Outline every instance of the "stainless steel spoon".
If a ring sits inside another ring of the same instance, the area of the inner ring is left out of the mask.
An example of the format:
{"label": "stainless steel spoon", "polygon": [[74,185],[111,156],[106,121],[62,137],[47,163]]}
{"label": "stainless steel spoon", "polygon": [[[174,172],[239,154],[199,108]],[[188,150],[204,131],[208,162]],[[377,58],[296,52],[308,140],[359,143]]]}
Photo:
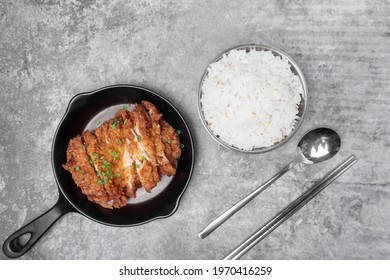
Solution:
{"label": "stainless steel spoon", "polygon": [[201,238],[205,238],[239,210],[263,191],[297,164],[303,163],[304,164],[310,164],[319,163],[327,160],[334,156],[339,151],[341,144],[340,136],[332,129],[324,127],[320,127],[307,132],[301,139],[297,147],[296,155],[294,160],[267,181],[238,202],[203,229],[198,236]]}

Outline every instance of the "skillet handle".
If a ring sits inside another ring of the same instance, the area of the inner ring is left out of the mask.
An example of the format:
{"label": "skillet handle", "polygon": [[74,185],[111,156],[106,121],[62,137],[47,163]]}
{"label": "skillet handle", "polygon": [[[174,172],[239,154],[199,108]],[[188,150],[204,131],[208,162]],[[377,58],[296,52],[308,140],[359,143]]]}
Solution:
{"label": "skillet handle", "polygon": [[[69,212],[76,212],[75,208],[68,202],[60,191],[58,200],[54,206],[50,209],[32,221],[15,232],[6,239],[3,245],[3,251],[6,256],[10,258],[16,258],[20,257],[30,250],[34,245],[46,232],[60,217]],[[25,234],[28,238],[27,242],[23,242],[21,238]]]}

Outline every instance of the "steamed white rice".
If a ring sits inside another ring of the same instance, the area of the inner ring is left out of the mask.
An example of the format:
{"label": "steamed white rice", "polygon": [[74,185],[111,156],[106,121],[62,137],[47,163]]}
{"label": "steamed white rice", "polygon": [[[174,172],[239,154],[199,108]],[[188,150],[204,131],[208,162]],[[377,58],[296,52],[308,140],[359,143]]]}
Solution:
{"label": "steamed white rice", "polygon": [[213,133],[228,144],[244,150],[250,150],[254,148],[269,147],[282,140],[292,131],[298,119],[298,107],[303,97],[303,88],[298,76],[292,73],[287,59],[276,56],[270,51],[258,51],[254,50],[247,52],[243,50],[233,50],[226,54],[217,62],[210,64],[207,74],[202,85],[202,92],[201,103],[205,119]]}

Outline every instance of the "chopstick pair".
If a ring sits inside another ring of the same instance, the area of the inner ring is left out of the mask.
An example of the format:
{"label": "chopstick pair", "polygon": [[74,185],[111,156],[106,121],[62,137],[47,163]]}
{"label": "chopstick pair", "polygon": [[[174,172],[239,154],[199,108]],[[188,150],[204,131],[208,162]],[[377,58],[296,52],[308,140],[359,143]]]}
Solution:
{"label": "chopstick pair", "polygon": [[339,165],[319,180],[314,183],[313,186],[306,191],[300,196],[292,202],[286,207],[278,213],[244,241],[228,254],[224,259],[228,260],[233,259],[238,259],[240,258],[285,221],[289,218],[306,204],[320,192],[330,184],[353,165],[353,164],[357,162],[357,158],[353,155],[352,155]]}
{"label": "chopstick pair", "polygon": [[306,191],[300,196],[292,202],[286,207],[278,213],[255,232],[239,245],[224,258],[226,260],[232,260],[240,258],[285,221],[291,217],[295,213],[305,205],[313,198],[330,184],[353,165],[353,164],[357,162],[357,158],[353,155],[348,158],[342,163],[327,174],[319,180],[314,183],[313,186]]}
{"label": "chopstick pair", "polygon": [[327,174],[319,180],[314,183],[313,186],[306,191],[300,196],[292,202],[286,207],[278,213],[244,241],[239,245],[224,258],[226,260],[231,260],[240,258],[285,221],[291,217],[295,213],[305,205],[313,198],[330,184],[348,169],[355,163],[357,162],[357,158],[353,155],[352,155],[342,163]]}

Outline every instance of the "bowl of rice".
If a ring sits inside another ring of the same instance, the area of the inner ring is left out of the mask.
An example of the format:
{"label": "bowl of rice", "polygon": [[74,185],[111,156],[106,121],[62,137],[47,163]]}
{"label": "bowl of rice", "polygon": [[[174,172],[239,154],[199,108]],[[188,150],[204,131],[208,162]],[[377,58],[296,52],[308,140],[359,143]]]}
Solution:
{"label": "bowl of rice", "polygon": [[286,143],[295,133],[301,124],[305,114],[307,102],[307,85],[301,70],[291,58],[283,52],[275,48],[264,45],[253,44],[238,46],[225,51],[210,63],[201,79],[198,96],[198,108],[201,120],[208,133],[221,145],[234,150],[246,153],[263,153],[277,148]]}

